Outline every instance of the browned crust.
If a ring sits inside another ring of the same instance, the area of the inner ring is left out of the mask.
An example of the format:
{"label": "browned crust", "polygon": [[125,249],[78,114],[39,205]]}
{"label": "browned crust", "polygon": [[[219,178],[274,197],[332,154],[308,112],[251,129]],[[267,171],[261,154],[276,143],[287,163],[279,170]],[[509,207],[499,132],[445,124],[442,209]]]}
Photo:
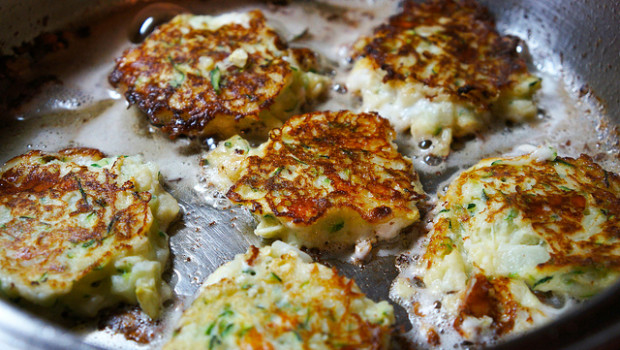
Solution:
{"label": "browned crust", "polygon": [[[80,245],[89,249],[96,249],[105,239],[114,239],[114,250],[128,250],[132,248],[130,241],[137,236],[146,234],[145,228],[150,227],[150,211],[148,206],[151,196],[148,192],[134,192],[132,205],[124,209],[116,209],[116,199],[121,192],[131,192],[134,186],[130,181],[118,187],[115,182],[116,175],[103,168],[104,181],[84,166],[74,167],[71,172],[61,177],[59,164],[47,164],[55,160],[69,161],[74,157],[87,157],[94,162],[105,157],[100,151],[86,148],[74,148],[60,151],[54,154],[35,151],[13,158],[9,163],[14,165],[0,174],[0,204],[11,209],[12,220],[0,226],[0,262],[3,272],[20,276],[24,283],[34,286],[45,283],[53,289],[63,289],[70,283],[81,278],[111,258],[110,252],[104,253],[85,270],[73,272],[59,258],[68,253],[66,248]],[[71,218],[83,213],[92,213],[95,222],[91,230],[69,224],[61,219],[67,216]],[[64,195],[77,190],[83,195],[76,204],[77,210],[67,213],[67,203],[62,200]],[[48,198],[57,202],[42,204],[42,198]],[[48,230],[40,229],[41,225],[49,226]],[[41,279],[32,279],[34,276],[46,276]],[[111,210],[112,216],[105,214]]]}
{"label": "browned crust", "polygon": [[[372,37],[363,40],[356,45],[356,57],[368,57],[375,68],[385,71],[384,82],[418,82],[430,87],[439,87],[445,93],[472,104],[476,108],[486,110],[501,91],[515,83],[515,73],[527,73],[526,65],[523,59],[519,58],[515,49],[520,39],[509,36],[500,37],[495,28],[495,22],[487,9],[473,0],[430,0],[422,3],[411,1],[404,2],[402,12],[390,18],[388,23],[377,28]],[[414,31],[421,26],[440,26],[443,30],[427,37]],[[444,49],[444,54],[435,54],[417,49],[425,42]],[[400,64],[400,58],[407,57],[413,59],[412,63]],[[435,62],[437,67],[429,75],[429,69]]]}
{"label": "browned crust", "polygon": [[496,335],[506,334],[513,329],[517,313],[520,307],[511,294],[509,285],[510,281],[508,278],[495,278],[490,280],[482,274],[478,274],[469,280],[467,292],[464,301],[459,310],[459,312],[453,323],[454,328],[462,335],[465,335],[461,327],[466,316],[471,316],[479,318],[486,316],[490,317],[492,321],[491,327]]}
{"label": "browned crust", "polygon": [[[461,198],[463,185],[470,180],[476,181],[481,178],[494,178],[496,183],[501,183],[502,178],[512,178],[511,182],[521,183],[527,180],[536,180],[532,189],[526,191],[517,185],[514,191],[507,184],[498,188],[496,194],[487,193],[489,209],[493,202],[500,203],[497,210],[488,212],[488,223],[503,220],[506,211],[512,208],[518,211],[546,241],[550,248],[551,259],[538,267],[542,269],[552,267],[556,269],[565,266],[602,267],[620,269],[620,176],[606,171],[585,154],[576,159],[559,157],[549,162],[535,162],[531,164],[519,166],[502,162],[463,173],[452,186],[455,198]],[[583,225],[584,212],[587,203],[597,206],[589,210],[601,210],[607,219],[599,232],[595,232],[586,240],[575,240],[575,235],[587,229]],[[439,233],[431,242],[425,255],[430,258],[446,248],[446,233],[454,223],[442,217],[434,227]],[[578,184],[577,188],[568,188],[556,170],[556,166],[570,167],[569,177]],[[466,210],[460,210],[459,222],[467,222],[470,217]],[[455,205],[451,209],[458,210]]]}
{"label": "browned crust", "polygon": [[[343,313],[334,313],[331,308],[327,308],[320,303],[309,303],[292,298],[299,303],[293,303],[292,308],[307,309],[312,313],[312,318],[319,318],[328,324],[330,337],[324,340],[327,346],[342,349],[353,350],[361,348],[377,350],[384,349],[385,340],[392,331],[391,325],[375,324],[365,320],[351,309],[355,308],[354,301],[365,297],[359,290],[354,281],[338,274],[336,269],[332,268],[333,275],[328,278],[319,269],[317,263],[311,269],[309,279],[318,282],[332,298],[332,302],[336,304],[342,304],[344,309]],[[316,334],[325,334],[325,329],[317,326],[312,322],[303,325],[304,320],[292,313],[290,307],[283,309],[275,304],[265,305],[269,314],[275,316],[274,321],[263,325],[275,339],[287,333],[295,332],[304,345],[315,341]],[[230,279],[224,278],[220,282],[206,286],[204,291],[197,301],[209,305],[220,305],[217,300],[240,293],[245,293]],[[255,327],[240,336],[238,345],[243,349],[273,349],[273,344],[261,333]],[[289,255],[285,255],[281,257],[287,265],[295,266],[294,258]],[[255,260],[253,254],[258,248],[252,247],[250,252],[245,255],[246,261]],[[283,278],[284,288],[290,288],[287,280]],[[182,326],[174,331],[181,332]],[[268,293],[267,290],[259,293]],[[232,309],[236,308],[233,303]]]}
{"label": "browned crust", "polygon": [[[139,46],[128,50],[116,62],[115,68],[108,78],[113,86],[121,88],[130,104],[134,104],[147,114],[151,122],[173,137],[181,135],[199,135],[214,118],[221,116],[238,121],[245,118],[258,120],[260,111],[268,110],[285,86],[292,73],[291,65],[278,54],[270,51],[264,54],[257,52],[248,54],[247,64],[242,68],[231,66],[225,71],[220,71],[219,89],[215,89],[210,75],[204,76],[198,73],[186,73],[181,84],[174,84],[160,79],[161,74],[175,74],[178,65],[188,65],[194,72],[198,72],[199,57],[209,57],[216,63],[225,59],[235,50],[246,44],[251,45],[270,40],[278,50],[288,50],[287,46],[273,30],[267,26],[263,14],[257,10],[249,13],[251,17],[250,28],[237,24],[228,24],[214,31],[196,29],[184,23],[183,28],[190,28],[187,33],[181,32],[181,26],[173,22],[162,25]],[[296,50],[295,55],[303,58],[302,63],[309,65],[315,58],[311,50]],[[145,85],[137,85],[138,78],[149,80]],[[171,103],[172,99],[180,101],[181,105]]]}
{"label": "browned crust", "polygon": [[[543,238],[549,249],[550,259],[536,267],[542,272],[546,270],[555,271],[570,267],[578,271],[586,270],[603,271],[607,269],[620,271],[620,176],[606,171],[585,154],[576,159],[557,157],[551,161],[534,160],[525,164],[513,164],[510,159],[496,159],[488,165],[465,171],[449,186],[445,210],[450,210],[450,216],[440,216],[433,226],[433,233],[424,255],[427,268],[443,256],[450,253],[460,243],[452,241],[450,233],[459,234],[459,229],[467,230],[468,221],[475,215],[484,215],[480,213],[470,213],[466,208],[469,204],[462,201],[467,183],[488,181],[483,195],[487,200],[485,218],[490,225],[507,220],[507,213],[513,212],[515,217],[519,215]],[[515,301],[510,291],[510,277],[486,277],[483,271],[469,278],[467,290],[453,326],[459,333],[464,334],[461,326],[466,316],[480,317],[487,316],[493,319],[491,328],[498,336],[509,333],[513,328],[519,310],[524,308]],[[589,228],[584,227],[583,219],[585,210],[599,210],[607,217],[599,232],[588,232],[589,239],[577,238]],[[561,167],[566,167],[566,179],[562,177]],[[567,178],[575,182],[568,188]],[[533,322],[531,316],[525,321]],[[520,185],[528,182],[528,187]]]}
{"label": "browned crust", "polygon": [[[250,156],[246,161],[247,169],[244,174],[228,191],[227,197],[234,202],[246,204],[256,215],[266,211],[258,201],[245,199],[239,192],[242,186],[267,191],[266,198],[269,208],[277,217],[286,218],[296,224],[310,225],[323,216],[332,208],[348,208],[359,213],[364,220],[373,223],[380,222],[393,216],[393,208],[409,212],[409,202],[425,198],[415,187],[418,178],[410,162],[399,154],[392,143],[395,134],[388,121],[373,113],[354,114],[348,111],[333,112],[317,112],[293,117],[280,129],[272,130],[264,157]],[[327,176],[334,190],[330,192],[316,187],[313,183],[320,174]],[[281,176],[289,167],[303,167],[304,171],[292,181]],[[346,169],[350,174],[349,179],[342,179],[338,173]],[[384,166],[371,163],[373,157],[382,158]],[[372,194],[372,205],[366,205],[362,200],[368,200]],[[399,169],[391,167],[390,163],[398,164]]]}
{"label": "browned crust", "polygon": [[[341,290],[342,299],[346,312],[341,316],[340,323],[335,320],[331,328],[333,330],[340,330],[333,333],[340,336],[338,341],[348,345],[343,346],[342,349],[351,350],[357,349],[362,345],[368,349],[377,350],[383,349],[383,341],[386,335],[390,330],[390,326],[375,324],[364,320],[357,314],[351,312],[351,308],[353,308],[352,301],[361,297],[366,297],[360,292],[356,291],[356,286],[354,280],[341,276],[335,268],[332,268],[334,276],[328,280],[322,279],[327,289]],[[311,272],[311,279],[317,280],[321,279],[319,269],[315,266]],[[347,331],[345,325],[350,322],[354,323],[358,328],[355,332]],[[311,339],[304,339],[305,344]],[[354,336],[345,337],[349,334],[354,334]],[[320,310],[324,314],[325,310]]]}

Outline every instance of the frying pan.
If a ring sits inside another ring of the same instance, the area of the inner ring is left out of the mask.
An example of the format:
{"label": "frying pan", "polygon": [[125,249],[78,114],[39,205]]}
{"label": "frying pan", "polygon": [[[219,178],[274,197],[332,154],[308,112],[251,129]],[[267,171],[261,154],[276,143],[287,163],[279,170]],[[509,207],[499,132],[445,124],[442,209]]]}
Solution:
{"label": "frying pan", "polygon": [[[519,35],[527,43],[534,63],[556,72],[567,84],[569,92],[581,96],[585,100],[595,100],[593,104],[601,107],[608,127],[601,129],[603,133],[618,134],[620,120],[620,2],[612,0],[488,0],[482,1],[494,13],[500,33]],[[188,187],[176,186],[170,191],[178,197],[186,215],[171,241],[173,255],[182,257],[188,244],[203,247],[202,251],[191,255],[197,262],[189,265],[174,264],[171,279],[176,291],[183,291],[188,298],[198,286],[182,278],[189,275],[200,281],[215,267],[259,241],[246,234],[253,222],[242,215],[234,227],[222,225],[209,232],[212,238],[220,238],[224,243],[210,244],[188,233],[207,226],[213,216],[222,221],[236,220],[240,213],[219,210],[216,205],[205,207],[196,204],[195,198],[184,194]],[[0,5],[0,54],[13,55],[13,48],[31,41],[43,32],[53,32],[71,25],[88,23],[120,11],[136,11],[149,4],[136,0],[98,0],[85,2],[80,0],[1,0]],[[615,349],[620,339],[620,283],[578,306],[550,324],[498,345],[498,349],[550,348],[595,349]],[[125,342],[116,343],[111,335],[98,333],[99,340],[66,329],[48,319],[0,300],[0,348],[35,349],[96,349],[103,344],[115,348],[127,347]],[[389,281],[395,279],[394,256],[377,257],[362,268],[337,262],[333,263],[343,274],[356,279],[362,290],[374,299],[387,299]],[[15,119],[22,118],[20,114],[8,112],[0,117],[5,128]],[[409,327],[404,310],[397,308],[397,318],[405,327]],[[13,155],[23,153],[20,148],[8,151]],[[182,145],[184,150],[193,148],[191,142]],[[11,81],[0,82],[0,86],[11,86]],[[128,31],[126,23],[117,30]],[[208,271],[202,271],[200,266],[208,266]],[[104,42],[105,38],[92,38]],[[109,69],[113,63],[107,62]]]}

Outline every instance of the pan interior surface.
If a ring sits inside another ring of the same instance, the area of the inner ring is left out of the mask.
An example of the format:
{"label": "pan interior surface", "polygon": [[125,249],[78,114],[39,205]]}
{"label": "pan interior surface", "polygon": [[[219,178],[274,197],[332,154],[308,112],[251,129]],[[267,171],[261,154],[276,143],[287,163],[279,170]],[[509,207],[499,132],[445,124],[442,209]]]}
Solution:
{"label": "pan interior surface", "polygon": [[[181,204],[183,216],[170,230],[171,262],[165,278],[174,289],[174,296],[159,322],[133,322],[140,325],[128,338],[114,331],[117,324],[130,320],[131,311],[107,314],[94,321],[57,320],[55,316],[29,309],[25,311],[0,300],[0,342],[19,348],[44,349],[77,348],[143,349],[140,340],[148,342],[150,348],[158,348],[165,342],[182,310],[188,307],[203,280],[220,265],[246,250],[249,245],[264,244],[251,233],[256,224],[249,214],[206,188],[200,169],[201,155],[215,145],[216,140],[199,141],[182,138],[173,141],[148,123],[144,115],[135,108],[128,108],[124,98],[109,85],[107,78],[113,67],[115,58],[131,45],[130,38],[135,32],[136,18],[167,18],[180,7],[197,14],[215,14],[259,8],[284,34],[295,45],[309,47],[324,57],[333,74],[333,87],[324,103],[314,110],[354,108],[359,101],[342,89],[349,69],[348,49],[358,36],[366,34],[397,10],[397,1],[321,1],[293,1],[285,6],[240,0],[175,2],[175,8],[157,3],[115,0],[87,3],[80,1],[27,1],[9,0],[0,5],[2,15],[0,45],[3,54],[26,57],[20,81],[6,80],[0,83],[0,92],[13,90],[10,95],[28,96],[16,102],[2,114],[0,158],[2,162],[33,149],[53,152],[63,148],[80,146],[97,148],[108,154],[140,154],[159,165],[168,190]],[[525,41],[520,50],[529,60],[531,70],[544,79],[538,98],[540,111],[536,122],[530,125],[494,126],[491,135],[466,142],[441,164],[430,164],[412,154],[405,140],[398,140],[400,152],[411,155],[432,204],[447,181],[482,158],[522,152],[532,146],[548,144],[564,156],[576,157],[586,152],[609,171],[620,172],[618,125],[620,121],[620,69],[617,47],[620,17],[620,4],[613,1],[566,2],[562,1],[509,0],[505,1],[481,1],[495,16],[499,33],[516,35]],[[362,290],[373,300],[387,300],[391,283],[398,274],[393,261],[424,231],[420,224],[395,241],[381,245],[372,258],[362,266],[339,254],[322,254],[314,256],[357,282]],[[27,45],[21,47],[31,53],[15,55],[13,48],[24,42],[47,43],[58,46],[43,53]],[[397,321],[407,329],[411,328],[405,311],[395,304]],[[55,34],[51,36],[38,36],[43,32]]]}

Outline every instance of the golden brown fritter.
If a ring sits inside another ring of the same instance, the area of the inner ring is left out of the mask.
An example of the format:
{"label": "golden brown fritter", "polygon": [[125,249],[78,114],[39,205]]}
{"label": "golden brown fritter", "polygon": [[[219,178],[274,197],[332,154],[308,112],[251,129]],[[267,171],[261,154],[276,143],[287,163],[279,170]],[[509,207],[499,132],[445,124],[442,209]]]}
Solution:
{"label": "golden brown fritter", "polygon": [[321,94],[327,85],[324,77],[307,71],[316,69],[316,56],[308,49],[289,49],[275,31],[267,25],[263,14],[259,10],[246,13],[232,13],[213,17],[209,16],[179,15],[157,29],[139,46],[128,50],[116,62],[116,66],[109,78],[112,85],[121,89],[130,104],[134,104],[147,114],[151,122],[173,137],[180,135],[213,135],[230,136],[250,128],[266,131],[277,126],[305,103]]}
{"label": "golden brown fritter", "polygon": [[210,348],[214,349],[341,349],[388,349],[394,317],[392,307],[386,300],[376,303],[366,297],[353,280],[340,276],[336,271],[318,263],[313,263],[308,255],[280,241],[276,241],[273,245],[259,249],[253,246],[247,252],[221,267],[210,276],[192,306],[185,311],[169,343],[164,346],[165,350]]}
{"label": "golden brown fritter", "polygon": [[32,302],[48,305],[58,301],[79,313],[92,315],[101,308],[121,301],[138,303],[150,316],[156,317],[163,301],[170,291],[160,277],[168,255],[167,236],[162,232],[178,212],[178,206],[173,198],[160,188],[156,167],[136,157],[123,157],[107,158],[96,149],[65,149],[57,153],[34,151],[10,160],[2,169],[0,177],[0,289],[7,296],[20,296]]}
{"label": "golden brown fritter", "polygon": [[[486,160],[457,178],[444,198],[449,210],[458,212],[451,215],[447,212],[435,225],[435,233],[426,253],[426,257],[440,256],[439,252],[445,252],[446,246],[439,242],[450,230],[450,220],[458,218],[467,232],[469,225],[492,225],[501,221],[512,222],[519,227],[527,225],[537,244],[541,244],[549,253],[548,259],[537,264],[534,271],[528,271],[526,282],[538,290],[562,290],[578,297],[586,297],[606,287],[597,283],[598,279],[610,273],[617,277],[620,273],[620,177],[601,168],[586,154],[577,159],[557,157],[552,160],[534,161],[524,164],[528,157]],[[555,280],[539,281],[559,273]],[[471,194],[473,186],[479,186],[479,193]],[[594,274],[582,276],[592,269]],[[480,219],[473,218],[482,215]]]}
{"label": "golden brown fritter", "polygon": [[425,285],[426,289],[441,301],[448,318],[454,321],[453,326],[464,337],[470,339],[489,332],[495,337],[523,331],[548,320],[560,311],[541,303],[538,298],[560,297],[588,298],[614,283],[620,275],[620,176],[606,171],[585,155],[575,159],[557,156],[547,148],[541,148],[532,154],[518,157],[486,159],[464,172],[451,183],[436,213],[429,241],[415,274]]}
{"label": "golden brown fritter", "polygon": [[[372,38],[358,45],[359,49],[357,55],[371,58],[377,66],[387,72],[382,82],[415,80],[429,87],[441,87],[443,93],[451,95],[461,100],[466,100],[478,109],[488,109],[493,98],[498,96],[502,90],[516,83],[516,75],[528,72],[525,63],[514,50],[519,40],[513,37],[501,37],[496,30],[494,21],[488,10],[474,1],[456,1],[436,0],[419,3],[411,1],[404,2],[403,12],[391,18],[388,23],[379,27]],[[437,53],[421,48],[426,45],[442,50]],[[435,32],[431,27],[438,27]],[[425,32],[421,28],[429,28]]]}
{"label": "golden brown fritter", "polygon": [[[419,215],[415,203],[424,197],[418,178],[409,160],[398,153],[393,142],[395,134],[388,121],[373,113],[356,114],[348,111],[334,112],[317,112],[293,117],[280,129],[271,130],[269,141],[254,151],[250,151],[247,144],[234,138],[224,143],[207,157],[210,162],[229,177],[232,183],[226,194],[231,201],[247,206],[261,221],[256,234],[267,237],[285,237],[305,246],[324,246],[328,243],[351,243],[366,239],[391,238],[402,228],[418,219]],[[231,175],[229,155],[246,157]]]}
{"label": "golden brown fritter", "polygon": [[363,38],[354,46],[354,57],[357,61],[350,75],[348,86],[354,91],[361,92],[364,102],[364,109],[377,111],[392,122],[397,130],[401,131],[410,128],[414,137],[431,139],[445,145],[437,145],[436,154],[446,155],[451,138],[465,135],[482,129],[490,120],[491,116],[519,121],[535,116],[536,109],[531,100],[533,94],[540,86],[540,79],[529,74],[524,60],[518,56],[516,49],[520,39],[509,36],[500,36],[495,29],[495,22],[486,8],[471,0],[431,0],[422,3],[405,1],[402,12],[390,18],[388,23],[379,26],[371,37]]}

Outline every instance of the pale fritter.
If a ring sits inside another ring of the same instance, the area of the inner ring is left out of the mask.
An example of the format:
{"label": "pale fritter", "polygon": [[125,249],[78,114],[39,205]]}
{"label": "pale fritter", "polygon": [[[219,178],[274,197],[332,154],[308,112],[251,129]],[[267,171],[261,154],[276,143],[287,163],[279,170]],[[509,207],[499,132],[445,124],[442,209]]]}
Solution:
{"label": "pale fritter", "polygon": [[232,261],[221,267],[210,276],[190,308],[185,311],[171,339],[164,349],[318,349],[388,349],[391,328],[395,321],[392,306],[385,301],[376,303],[365,297],[355,282],[339,275],[335,270],[311,261],[309,256],[277,240],[271,247],[256,248],[252,246],[246,254],[239,255]]}
{"label": "pale fritter", "polygon": [[429,241],[414,278],[421,280],[427,289],[439,298],[455,329],[466,338],[475,338],[481,334],[490,333],[494,336],[523,331],[552,317],[558,311],[538,301],[537,295],[542,299],[569,297],[580,299],[588,298],[615,282],[620,275],[620,177],[603,169],[584,154],[577,159],[559,157],[547,148],[542,148],[532,154],[518,157],[486,159],[463,173],[451,183],[436,213]]}
{"label": "pale fritter", "polygon": [[121,301],[139,304],[152,318],[158,315],[162,301],[170,295],[169,287],[160,277],[168,256],[167,236],[163,231],[179,211],[175,200],[160,187],[157,167],[137,157],[124,157],[107,158],[96,149],[64,149],[57,153],[31,152],[13,159],[2,167],[0,177],[0,290],[8,297],[23,297],[31,302],[50,306],[58,302],[81,314],[92,315],[102,308]]}
{"label": "pale fritter", "polygon": [[261,130],[265,133],[299,110],[304,103],[319,96],[327,86],[326,78],[308,71],[316,69],[317,60],[314,53],[306,49],[289,49],[275,31],[267,25],[263,14],[259,10],[246,13],[233,13],[215,16],[178,15],[168,23],[162,25],[139,46],[128,50],[116,62],[116,66],[109,78],[112,85],[121,88],[130,104],[134,104],[147,114],[151,122],[173,137],[180,135],[219,135],[228,137],[237,133]]}
{"label": "pale fritter", "polygon": [[521,121],[535,117],[536,108],[531,99],[533,94],[540,86],[540,79],[528,73],[525,61],[519,57],[516,50],[519,40],[510,36],[500,36],[495,29],[495,22],[487,9],[472,0],[430,0],[422,3],[410,1],[404,2],[402,12],[390,18],[388,22],[376,28],[373,35],[359,40],[354,46],[354,58],[357,59],[347,85],[353,91],[362,93],[364,110],[376,111],[390,120],[398,131],[410,130],[417,141],[428,139],[433,140],[434,147],[431,151],[438,155],[447,155],[452,137],[459,137],[482,130],[493,117]]}
{"label": "pale fritter", "polygon": [[311,247],[324,247],[336,243],[352,244],[356,242],[390,238],[420,217],[415,203],[425,196],[410,160],[399,154],[393,141],[395,134],[388,121],[373,113],[356,114],[348,111],[335,112],[316,112],[293,117],[280,129],[271,130],[269,141],[253,151],[243,139],[235,138],[223,143],[206,157],[209,163],[230,180],[222,184],[221,189],[232,202],[246,205],[260,221],[256,234],[270,238],[278,237],[294,243]]}

